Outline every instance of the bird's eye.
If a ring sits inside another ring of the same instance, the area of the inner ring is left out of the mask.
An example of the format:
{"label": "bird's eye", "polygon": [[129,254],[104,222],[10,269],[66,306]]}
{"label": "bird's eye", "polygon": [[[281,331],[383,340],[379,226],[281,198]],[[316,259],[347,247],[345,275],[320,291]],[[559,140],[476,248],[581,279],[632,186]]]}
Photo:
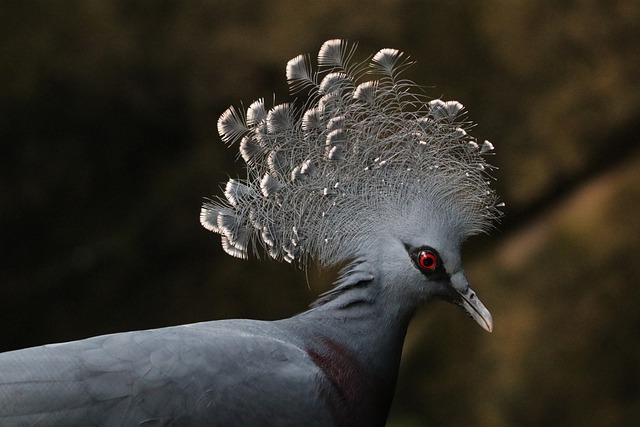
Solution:
{"label": "bird's eye", "polygon": [[429,246],[415,247],[405,244],[405,246],[411,259],[418,270],[431,279],[436,279],[441,275],[446,276],[446,271],[444,268],[443,262],[437,250]]}
{"label": "bird's eye", "polygon": [[420,268],[425,272],[429,273],[435,271],[438,265],[438,259],[437,254],[429,250],[421,250],[418,254],[417,260]]}

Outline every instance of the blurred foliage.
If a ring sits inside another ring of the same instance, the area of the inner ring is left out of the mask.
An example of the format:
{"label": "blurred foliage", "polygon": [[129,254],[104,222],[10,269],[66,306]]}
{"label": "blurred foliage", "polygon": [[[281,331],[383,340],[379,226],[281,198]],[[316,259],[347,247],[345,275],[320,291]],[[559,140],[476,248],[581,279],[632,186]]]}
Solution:
{"label": "blurred foliage", "polygon": [[269,261],[238,261],[223,254],[215,237],[200,227],[197,216],[204,197],[220,192],[218,183],[242,171],[233,151],[220,144],[214,127],[218,116],[229,104],[249,103],[258,97],[286,99],[285,61],[302,52],[315,52],[324,40],[337,37],[360,41],[360,56],[384,47],[398,47],[417,61],[406,76],[426,85],[429,95],[463,101],[477,125],[474,134],[496,144],[497,187],[508,208],[499,233],[471,241],[467,249],[468,275],[495,318],[496,332],[487,336],[455,308],[434,302],[419,315],[410,331],[390,425],[630,425],[640,421],[640,272],[636,257],[640,254],[638,134],[640,119],[640,3],[632,0],[534,1],[327,1],[83,0],[54,2],[5,0],[0,11],[0,350],[87,337],[96,334],[229,317],[279,318],[301,311],[332,279],[332,273],[305,272]]}

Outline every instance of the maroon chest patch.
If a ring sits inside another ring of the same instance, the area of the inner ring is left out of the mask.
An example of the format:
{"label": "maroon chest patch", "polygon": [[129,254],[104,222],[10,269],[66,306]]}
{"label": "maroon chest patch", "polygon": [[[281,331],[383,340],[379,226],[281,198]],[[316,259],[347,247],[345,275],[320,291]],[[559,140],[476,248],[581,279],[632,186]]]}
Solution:
{"label": "maroon chest patch", "polygon": [[395,382],[385,381],[373,372],[367,372],[351,353],[343,346],[325,337],[320,340],[322,347],[307,350],[308,354],[325,375],[330,383],[322,386],[321,393],[332,409],[336,425],[341,426],[365,425],[370,426],[384,426],[389,410],[395,387]]}

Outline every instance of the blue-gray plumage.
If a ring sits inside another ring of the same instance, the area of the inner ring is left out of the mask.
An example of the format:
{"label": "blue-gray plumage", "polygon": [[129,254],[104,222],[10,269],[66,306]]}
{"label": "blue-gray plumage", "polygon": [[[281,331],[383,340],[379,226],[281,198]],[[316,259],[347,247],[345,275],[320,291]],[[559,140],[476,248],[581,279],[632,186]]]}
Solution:
{"label": "blue-gray plumage", "polygon": [[246,259],[248,245],[262,245],[273,258],[304,262],[311,255],[323,264],[345,264],[333,289],[320,297],[308,311],[280,321],[228,320],[109,335],[0,354],[0,426],[108,425],[242,426],[247,425],[299,426],[383,426],[392,401],[406,329],[415,311],[428,299],[438,298],[460,305],[486,330],[492,330],[492,317],[468,285],[460,258],[460,244],[496,216],[493,194],[483,177],[488,166],[480,156],[493,147],[487,142],[479,146],[454,118],[463,107],[456,102],[429,101],[426,113],[419,109],[420,96],[406,92],[415,86],[398,78],[400,52],[383,48],[372,58],[381,79],[356,85],[362,66],[346,66],[353,52],[344,42],[333,40],[324,44],[318,58],[327,75],[319,84],[302,56],[291,61],[286,69],[292,89],[311,88],[311,98],[301,119],[295,119],[296,109],[285,103],[266,111],[261,100],[251,105],[245,116],[230,108],[217,124],[224,141],[231,142],[241,139],[240,152],[247,163],[249,179],[228,181],[224,198],[205,204],[201,217],[204,226],[222,235],[223,248],[232,255]]}

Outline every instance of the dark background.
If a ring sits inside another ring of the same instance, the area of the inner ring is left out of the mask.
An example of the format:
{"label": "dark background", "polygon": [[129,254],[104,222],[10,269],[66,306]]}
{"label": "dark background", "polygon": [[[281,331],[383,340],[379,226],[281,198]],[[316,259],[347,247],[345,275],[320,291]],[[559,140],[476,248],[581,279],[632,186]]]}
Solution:
{"label": "dark background", "polygon": [[287,99],[284,64],[299,53],[315,53],[326,38],[358,40],[361,58],[384,47],[398,47],[418,62],[406,76],[431,87],[429,95],[462,101],[478,124],[473,134],[496,145],[497,189],[507,205],[504,218],[493,235],[474,238],[464,247],[468,278],[496,319],[493,335],[485,332],[453,306],[434,302],[421,312],[410,329],[389,426],[454,425],[510,426],[569,425],[632,425],[640,421],[640,69],[640,2],[634,1],[356,1],[7,1],[0,8],[0,351],[106,333],[231,317],[274,319],[300,312],[333,281],[333,272],[304,271],[268,260],[237,261],[221,252],[218,238],[198,225],[202,199],[221,192],[219,182],[243,173],[234,148],[227,150],[216,135],[216,119],[230,105],[248,104],[258,97]]}

